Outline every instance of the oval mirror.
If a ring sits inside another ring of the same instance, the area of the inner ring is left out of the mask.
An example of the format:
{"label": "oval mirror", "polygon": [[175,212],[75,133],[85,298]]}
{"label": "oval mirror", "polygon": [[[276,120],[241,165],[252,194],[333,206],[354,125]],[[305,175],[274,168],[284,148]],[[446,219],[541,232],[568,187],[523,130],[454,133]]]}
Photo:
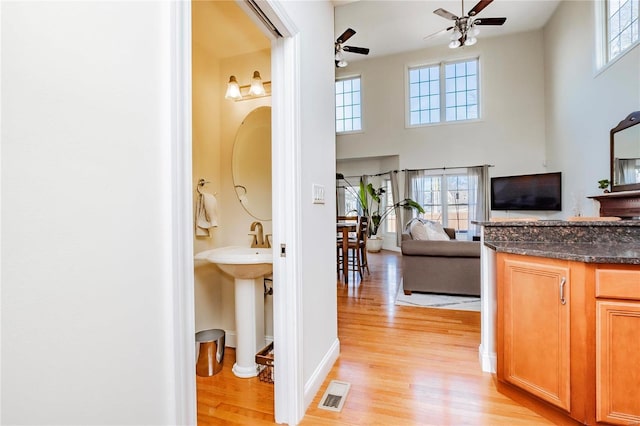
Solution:
{"label": "oval mirror", "polygon": [[257,108],[249,113],[239,127],[233,146],[232,161],[232,174],[234,186],[238,199],[246,212],[256,219],[266,221],[271,220],[272,215],[271,160],[271,107],[265,106]]}
{"label": "oval mirror", "polygon": [[619,123],[615,128],[611,129],[610,136],[611,166],[611,177],[612,191],[636,190],[640,189],[640,110],[632,113]]}

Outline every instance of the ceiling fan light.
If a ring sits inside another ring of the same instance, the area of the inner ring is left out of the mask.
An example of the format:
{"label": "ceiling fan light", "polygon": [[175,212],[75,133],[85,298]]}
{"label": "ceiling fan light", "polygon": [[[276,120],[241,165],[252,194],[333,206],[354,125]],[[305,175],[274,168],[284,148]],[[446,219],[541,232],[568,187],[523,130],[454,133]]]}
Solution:
{"label": "ceiling fan light", "polygon": [[235,76],[231,75],[229,80],[225,96],[226,99],[237,100],[242,98],[242,96],[240,92],[240,88]]}
{"label": "ceiling fan light", "polygon": [[254,71],[253,77],[251,81],[251,87],[250,85],[249,95],[254,96],[261,96],[265,94],[265,91],[260,74],[258,71]]}
{"label": "ceiling fan light", "polygon": [[477,36],[480,32],[479,27],[478,29],[476,25],[472,26],[469,32],[469,34],[473,37]]}
{"label": "ceiling fan light", "polygon": [[453,40],[457,40],[461,38],[462,37],[462,33],[456,28],[453,32],[450,39]]}
{"label": "ceiling fan light", "polygon": [[349,64],[344,59],[340,59],[337,63],[336,65],[341,68],[345,67]]}
{"label": "ceiling fan light", "polygon": [[464,43],[465,46],[471,46],[477,43],[477,38],[476,38],[472,36],[466,39]]}
{"label": "ceiling fan light", "polygon": [[449,48],[454,49],[460,46],[461,45],[460,41],[456,39],[451,41],[448,46]]}

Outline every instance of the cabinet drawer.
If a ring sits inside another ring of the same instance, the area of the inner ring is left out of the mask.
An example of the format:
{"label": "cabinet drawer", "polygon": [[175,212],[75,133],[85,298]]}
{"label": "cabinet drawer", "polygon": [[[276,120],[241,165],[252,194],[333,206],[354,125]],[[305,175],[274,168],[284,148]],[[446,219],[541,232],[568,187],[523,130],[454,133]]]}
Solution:
{"label": "cabinet drawer", "polygon": [[614,268],[604,268],[596,270],[596,297],[603,298],[618,298],[625,299],[640,300],[640,268],[634,267],[629,267],[625,268],[619,267]]}

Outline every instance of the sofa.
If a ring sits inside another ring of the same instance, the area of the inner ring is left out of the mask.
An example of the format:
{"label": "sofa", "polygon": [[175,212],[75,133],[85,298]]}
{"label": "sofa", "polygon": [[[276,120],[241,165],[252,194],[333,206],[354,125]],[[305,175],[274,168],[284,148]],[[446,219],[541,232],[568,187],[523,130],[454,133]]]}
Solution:
{"label": "sofa", "polygon": [[418,292],[480,296],[480,241],[463,241],[455,239],[455,231],[451,228],[443,228],[437,223],[430,222],[430,225],[440,226],[441,238],[433,239],[426,239],[422,232],[416,232],[416,221],[424,223],[428,221],[414,219],[405,228],[402,234],[401,250],[402,254],[402,268],[403,290],[406,295]]}

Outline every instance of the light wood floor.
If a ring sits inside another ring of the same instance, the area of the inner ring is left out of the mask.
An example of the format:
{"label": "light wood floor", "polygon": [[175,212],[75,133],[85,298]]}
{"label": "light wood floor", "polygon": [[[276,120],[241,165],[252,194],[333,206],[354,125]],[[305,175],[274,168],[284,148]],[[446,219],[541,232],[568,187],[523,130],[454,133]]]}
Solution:
{"label": "light wood floor", "polygon": [[[492,374],[481,373],[478,358],[478,346],[480,342],[480,314],[475,312],[396,306],[394,302],[400,282],[401,259],[397,253],[384,251],[369,257],[371,275],[346,285],[338,280],[338,332],[341,345],[340,357],[304,417],[301,425],[538,425],[553,424],[496,391]],[[226,348],[223,372],[209,378],[197,377],[198,407],[198,425],[273,425],[273,385],[260,382],[257,378],[239,380],[230,372],[234,361],[234,349]],[[337,413],[317,408],[328,383],[333,379],[351,383],[351,388],[342,411]]]}

